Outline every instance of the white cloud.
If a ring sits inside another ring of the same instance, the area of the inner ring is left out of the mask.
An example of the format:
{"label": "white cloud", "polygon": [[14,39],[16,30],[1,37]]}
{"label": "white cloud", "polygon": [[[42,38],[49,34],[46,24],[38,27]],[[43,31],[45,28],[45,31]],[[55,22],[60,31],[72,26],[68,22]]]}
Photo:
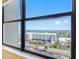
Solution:
{"label": "white cloud", "polygon": [[37,24],[44,24],[44,22],[40,22]]}
{"label": "white cloud", "polygon": [[64,20],[63,23],[68,23],[68,20]]}
{"label": "white cloud", "polygon": [[60,24],[62,22],[60,21],[56,21],[55,24]]}

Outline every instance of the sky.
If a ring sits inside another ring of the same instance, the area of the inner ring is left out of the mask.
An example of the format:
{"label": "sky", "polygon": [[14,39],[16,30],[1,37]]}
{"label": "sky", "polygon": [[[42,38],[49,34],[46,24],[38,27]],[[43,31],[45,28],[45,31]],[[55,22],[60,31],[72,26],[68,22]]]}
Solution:
{"label": "sky", "polygon": [[45,20],[44,19],[40,20],[37,20],[33,21],[35,20],[31,21],[27,21],[26,24],[26,30],[71,30],[71,16],[66,16],[64,17],[52,18]]}
{"label": "sky", "polygon": [[[53,14],[67,12],[72,11],[72,0],[26,0],[26,18],[40,16],[48,15]],[[39,20],[38,18],[38,21],[27,21],[26,24],[26,30],[71,30],[71,17],[70,16],[66,16],[66,17],[55,18],[51,18],[46,20],[43,19]],[[21,1],[19,0],[18,0],[19,2]],[[20,9],[18,11],[20,12]],[[20,14],[19,12],[19,17],[20,15]],[[20,7],[20,3],[19,6]]]}
{"label": "sky", "polygon": [[26,17],[28,17],[26,18],[39,16],[52,14],[58,13],[67,12],[72,10],[72,0],[26,0]]}

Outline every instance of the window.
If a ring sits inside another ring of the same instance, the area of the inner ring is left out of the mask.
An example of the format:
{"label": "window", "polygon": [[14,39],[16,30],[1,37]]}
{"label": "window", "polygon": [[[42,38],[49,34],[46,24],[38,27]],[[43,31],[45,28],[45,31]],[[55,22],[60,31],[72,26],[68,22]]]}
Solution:
{"label": "window", "polygon": [[43,57],[47,59],[54,59],[52,58],[61,59],[73,59],[73,58],[75,59],[75,40],[76,38],[75,31],[76,33],[75,29],[76,25],[74,24],[76,23],[75,18],[75,6],[72,6],[72,4],[75,5],[73,1],[74,1],[76,0],[71,1],[73,0],[10,0],[12,1],[4,6],[3,7],[3,44],[8,45],[8,46],[20,49],[22,51],[27,51],[36,55]]}
{"label": "window", "polygon": [[26,38],[25,37],[26,43],[25,41],[26,45],[25,44],[26,50],[28,46],[29,48],[28,49],[32,48],[31,49],[32,51],[36,51],[36,52],[48,55],[52,57],[54,57],[62,59],[67,59],[71,58],[71,51],[70,53],[71,49],[71,16],[62,16],[64,17],[49,18],[42,19],[32,20],[26,21],[26,31],[25,29],[26,33],[25,35],[29,34],[28,35],[28,39]]}
{"label": "window", "polygon": [[21,27],[20,29],[21,24],[22,23],[17,20],[21,19],[20,14],[21,14],[20,11],[21,11],[20,8],[20,0],[11,0],[9,3],[4,6],[3,7],[4,16],[3,21],[4,21],[3,24],[3,43],[7,45],[13,46],[19,48],[20,48],[21,44],[21,33],[20,35],[21,32],[20,31]]}
{"label": "window", "polygon": [[[20,33],[18,29],[18,27],[20,23],[18,22],[15,22],[11,23],[6,23],[3,25],[4,29],[3,31],[4,33],[3,32],[4,36],[4,40],[3,40],[5,44],[11,45],[16,47],[20,48],[20,44],[21,46],[20,41]],[[18,36],[18,34],[19,34],[19,35]]]}
{"label": "window", "polygon": [[5,12],[4,17],[4,21],[9,21],[16,20],[20,19],[20,0],[11,0],[9,3],[4,6],[4,14]]}

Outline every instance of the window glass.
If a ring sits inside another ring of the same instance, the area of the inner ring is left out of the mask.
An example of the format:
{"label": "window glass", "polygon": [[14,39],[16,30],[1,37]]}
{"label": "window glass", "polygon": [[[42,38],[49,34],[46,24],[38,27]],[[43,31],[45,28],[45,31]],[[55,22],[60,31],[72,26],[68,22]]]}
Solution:
{"label": "window glass", "polygon": [[26,16],[27,18],[32,17],[40,16],[52,14],[61,13],[72,11],[72,0],[26,0]]}
{"label": "window glass", "polygon": [[26,43],[25,47],[27,47],[24,49],[27,49],[31,51],[33,51],[37,53],[43,54],[48,56],[55,57],[59,59],[59,58],[62,59],[70,59],[71,51],[70,53],[71,49],[71,16],[65,16],[61,17],[51,18],[42,19],[32,20],[26,21],[26,34],[25,34],[26,36],[28,32],[28,40],[26,37],[25,40],[27,40]]}
{"label": "window glass", "polygon": [[[21,28],[19,27],[20,26],[20,23],[19,22],[13,22],[13,23],[6,23],[3,25],[3,35],[4,37],[3,37],[3,41],[6,44],[20,48],[20,46],[21,44],[20,44],[20,41],[21,39],[20,38],[21,38],[20,36],[22,35],[20,35],[20,29],[19,28]],[[18,28],[19,27],[19,28]],[[18,29],[19,29],[19,30]]]}
{"label": "window glass", "polygon": [[5,5],[4,6],[4,21],[8,21],[21,19],[20,18],[20,0],[11,0],[10,2]]}

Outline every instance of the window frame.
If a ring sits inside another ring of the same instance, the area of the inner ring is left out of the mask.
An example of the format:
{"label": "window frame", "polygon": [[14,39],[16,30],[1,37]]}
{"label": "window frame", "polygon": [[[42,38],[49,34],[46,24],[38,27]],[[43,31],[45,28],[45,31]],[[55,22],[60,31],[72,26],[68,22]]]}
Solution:
{"label": "window frame", "polygon": [[[15,48],[21,51],[29,52],[36,55],[46,58],[48,58],[52,59],[52,57],[51,56],[47,56],[42,54],[36,53],[38,52],[29,51],[25,49],[25,22],[31,20],[43,19],[44,17],[44,19],[47,18],[52,18],[57,17],[66,16],[70,15],[71,17],[71,59],[76,59],[76,0],[72,0],[72,11],[63,13],[54,14],[50,15],[38,16],[34,17],[26,18],[26,13],[25,15],[26,10],[26,6],[25,8],[26,4],[25,0],[20,0],[21,2],[20,10],[21,9],[20,11],[21,15],[20,17],[22,18],[19,20],[5,21],[4,20],[4,5],[2,8],[2,44],[10,47]],[[9,23],[14,22],[21,22],[21,47],[19,48],[9,45],[3,42],[3,24],[7,23],[11,22]],[[54,57],[53,59],[55,59]]]}

